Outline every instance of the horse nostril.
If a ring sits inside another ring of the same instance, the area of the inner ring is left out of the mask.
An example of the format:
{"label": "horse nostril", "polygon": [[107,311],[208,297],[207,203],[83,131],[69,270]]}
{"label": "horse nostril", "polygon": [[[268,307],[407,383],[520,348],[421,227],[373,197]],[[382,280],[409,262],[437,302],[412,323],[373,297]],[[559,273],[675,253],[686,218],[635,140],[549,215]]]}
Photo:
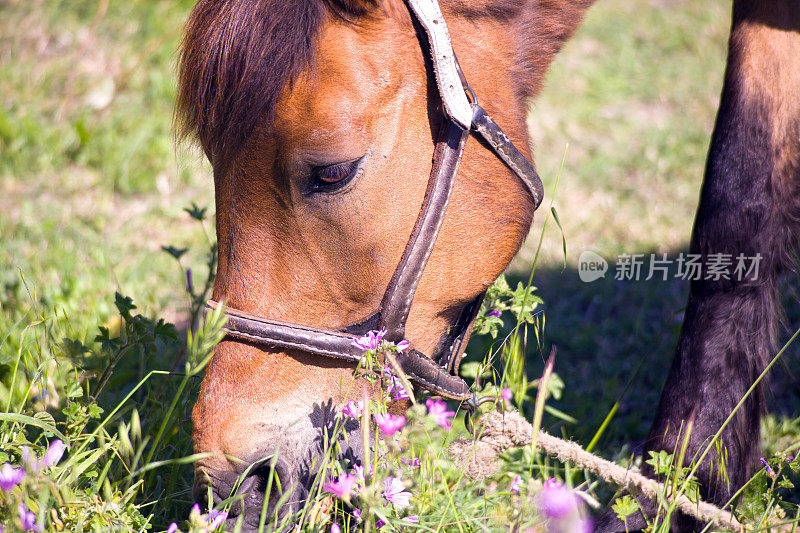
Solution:
{"label": "horse nostril", "polygon": [[255,463],[241,473],[231,470],[208,470],[204,468],[196,470],[192,493],[195,501],[204,508],[208,507],[209,494],[213,506],[227,505],[230,519],[244,514],[245,523],[257,523],[264,508],[268,514],[267,518],[271,518],[285,491],[289,490],[290,472],[286,462],[280,459],[271,458]]}
{"label": "horse nostril", "polygon": [[276,505],[288,482],[288,471],[286,463],[282,459],[271,458],[259,462],[251,467],[237,490],[237,494],[244,495],[247,502],[245,508],[252,506],[263,506],[264,499],[268,497],[268,508],[272,509]]}

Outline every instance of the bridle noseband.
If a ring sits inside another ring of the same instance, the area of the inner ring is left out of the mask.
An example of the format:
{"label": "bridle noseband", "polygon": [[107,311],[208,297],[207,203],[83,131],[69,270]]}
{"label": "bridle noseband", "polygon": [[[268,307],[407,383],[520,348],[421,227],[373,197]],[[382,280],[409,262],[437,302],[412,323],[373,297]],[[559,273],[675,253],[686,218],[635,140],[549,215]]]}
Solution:
{"label": "bridle noseband", "polygon": [[[413,19],[424,30],[429,50],[445,119],[436,142],[432,169],[423,203],[408,243],[384,294],[379,310],[361,323],[351,325],[339,331],[274,320],[226,307],[227,323],[224,331],[230,338],[258,345],[303,351],[322,356],[358,363],[363,355],[362,350],[353,345],[353,341],[370,330],[387,329],[386,340],[396,342],[405,338],[405,326],[413,301],[415,292],[431,254],[445,215],[467,138],[474,132],[513,171],[531,195],[536,209],[543,199],[543,185],[533,166],[478,103],[458,64],[442,12],[436,0],[406,0]],[[448,327],[430,358],[412,346],[396,355],[397,362],[410,381],[429,391],[447,398],[475,403],[475,399],[467,384],[456,374],[465,341],[480,308],[484,294],[480,294],[464,307],[455,323]],[[206,306],[215,310],[221,304],[212,300]]]}

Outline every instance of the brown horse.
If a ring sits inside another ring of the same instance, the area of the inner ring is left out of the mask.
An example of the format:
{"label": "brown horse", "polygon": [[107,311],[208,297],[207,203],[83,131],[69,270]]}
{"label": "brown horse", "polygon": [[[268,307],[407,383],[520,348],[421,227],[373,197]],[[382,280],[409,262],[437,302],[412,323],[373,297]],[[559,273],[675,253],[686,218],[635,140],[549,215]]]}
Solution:
{"label": "brown horse", "polygon": [[[425,200],[433,153],[445,117],[422,30],[402,0],[199,0],[188,23],[180,63],[179,113],[185,133],[197,137],[212,165],[215,178],[219,264],[212,298],[234,309],[275,320],[336,330],[367,321],[380,306]],[[760,251],[771,258],[768,279],[757,286],[694,286],[684,332],[665,398],[677,394],[681,399],[661,403],[652,445],[671,449],[680,420],[694,414],[696,429],[692,452],[715,430],[763,365],[775,324],[774,281],[794,240],[797,217],[786,198],[797,198],[797,131],[799,71],[796,64],[763,58],[800,56],[798,9],[788,1],[780,5],[787,12],[775,19],[773,4],[737,0],[726,90],[709,165],[693,246],[704,253],[718,245],[731,250]],[[368,383],[353,383],[353,365],[298,349],[280,348],[229,338],[220,344],[208,368],[193,415],[195,451],[211,453],[197,464],[196,498],[204,499],[210,482],[214,500],[226,498],[239,475],[249,472],[240,489],[246,526],[255,527],[265,498],[273,505],[278,495],[265,493],[266,457],[279,453],[276,471],[283,487],[302,500],[325,429],[347,399],[372,392]],[[484,142],[471,138],[466,147],[444,221],[418,286],[405,325],[406,338],[422,353],[433,353],[446,331],[507,266],[529,231],[535,205],[528,190]],[[526,108],[541,88],[549,63],[578,26],[592,0],[444,0],[441,5],[460,65],[481,103],[517,146],[527,147]],[[735,444],[729,454],[739,484],[752,467],[752,449],[738,443],[757,435],[758,395],[723,438]],[[718,296],[730,310],[738,295],[746,305],[734,316],[706,312]],[[748,217],[733,236],[718,227],[745,209]],[[758,318],[750,336],[732,330],[752,317]],[[711,481],[717,502],[731,490]],[[724,376],[733,386],[723,396],[716,387]],[[779,221],[793,224],[775,235]],[[732,161],[718,170],[713,161]],[[758,158],[758,168],[749,168],[750,158]]]}

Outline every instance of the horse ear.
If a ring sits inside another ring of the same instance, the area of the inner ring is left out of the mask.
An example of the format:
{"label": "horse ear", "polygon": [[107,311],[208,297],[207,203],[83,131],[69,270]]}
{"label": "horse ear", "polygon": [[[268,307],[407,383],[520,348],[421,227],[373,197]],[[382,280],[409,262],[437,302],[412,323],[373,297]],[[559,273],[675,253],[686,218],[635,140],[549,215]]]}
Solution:
{"label": "horse ear", "polygon": [[536,97],[541,90],[546,73],[554,58],[568,39],[572,37],[582,22],[585,12],[596,0],[529,0],[522,8],[516,18],[517,52],[517,63],[523,74],[519,89],[524,98]]}

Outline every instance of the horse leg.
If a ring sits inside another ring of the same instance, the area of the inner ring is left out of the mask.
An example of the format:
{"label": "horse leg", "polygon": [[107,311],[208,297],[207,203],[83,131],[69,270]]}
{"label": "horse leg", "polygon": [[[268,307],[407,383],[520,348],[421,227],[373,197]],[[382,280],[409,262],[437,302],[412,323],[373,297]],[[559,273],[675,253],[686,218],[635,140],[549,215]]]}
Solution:
{"label": "horse leg", "polygon": [[[773,2],[735,0],[727,66],[721,102],[712,139],[689,253],[703,255],[702,279],[693,280],[679,341],[645,449],[678,451],[690,427],[685,465],[701,455],[774,354],[781,313],[778,286],[780,276],[790,265],[800,226],[800,5],[795,1]],[[727,503],[733,493],[749,479],[758,460],[759,422],[764,406],[764,393],[759,385],[740,406],[697,470],[703,498],[720,505]],[[714,275],[708,267],[719,260],[730,262],[728,279]],[[679,531],[695,530],[698,525],[681,517],[672,526]],[[600,521],[604,531],[626,531],[621,521]],[[645,473],[652,476],[652,468],[645,466]],[[638,515],[636,527],[645,525]]]}

